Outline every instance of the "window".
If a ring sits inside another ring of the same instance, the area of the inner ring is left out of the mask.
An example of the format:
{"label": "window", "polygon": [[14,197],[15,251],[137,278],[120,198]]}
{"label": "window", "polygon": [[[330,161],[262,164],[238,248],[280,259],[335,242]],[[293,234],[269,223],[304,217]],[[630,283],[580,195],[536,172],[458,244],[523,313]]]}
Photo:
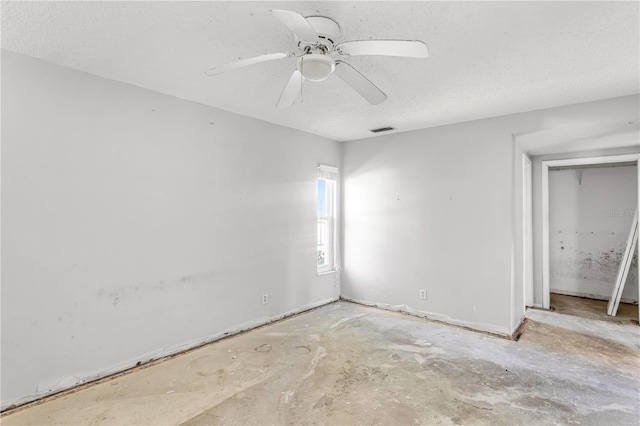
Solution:
{"label": "window", "polygon": [[336,227],[336,204],[337,168],[328,166],[321,165],[318,167],[317,190],[317,273],[323,273],[330,272],[336,269],[337,260],[336,251],[337,240]]}

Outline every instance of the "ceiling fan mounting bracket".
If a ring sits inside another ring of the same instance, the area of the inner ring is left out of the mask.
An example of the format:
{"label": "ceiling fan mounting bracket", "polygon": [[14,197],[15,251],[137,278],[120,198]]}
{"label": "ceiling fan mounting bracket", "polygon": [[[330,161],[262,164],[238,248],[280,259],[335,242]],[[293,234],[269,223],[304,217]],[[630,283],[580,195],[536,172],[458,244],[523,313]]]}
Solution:
{"label": "ceiling fan mounting bracket", "polygon": [[298,42],[298,47],[304,51],[305,47],[317,45],[324,47],[324,50],[329,51],[333,50],[334,46],[341,40],[341,30],[338,23],[332,19],[324,16],[308,16],[306,19],[318,35],[319,41],[318,43],[311,43],[300,40]]}

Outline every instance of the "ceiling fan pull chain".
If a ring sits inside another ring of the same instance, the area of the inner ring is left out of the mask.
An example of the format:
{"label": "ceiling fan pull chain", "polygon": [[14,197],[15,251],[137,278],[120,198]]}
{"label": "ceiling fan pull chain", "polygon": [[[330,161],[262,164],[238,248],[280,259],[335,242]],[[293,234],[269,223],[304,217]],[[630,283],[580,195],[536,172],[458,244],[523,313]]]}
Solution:
{"label": "ceiling fan pull chain", "polygon": [[301,62],[300,79],[300,101],[302,104],[303,100],[303,85],[304,79],[303,74],[304,62],[304,58],[301,58]]}

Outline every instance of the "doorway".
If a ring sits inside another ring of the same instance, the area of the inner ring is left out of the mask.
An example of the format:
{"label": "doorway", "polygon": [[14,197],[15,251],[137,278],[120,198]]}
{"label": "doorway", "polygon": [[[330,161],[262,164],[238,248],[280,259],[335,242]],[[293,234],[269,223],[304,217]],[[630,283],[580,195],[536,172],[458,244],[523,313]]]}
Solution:
{"label": "doorway", "polygon": [[[548,309],[552,306],[569,314],[579,313],[593,317],[606,318],[606,305],[610,297],[625,247],[638,201],[638,160],[639,154],[630,154],[601,157],[542,161],[542,177],[543,243],[542,247],[543,273],[543,308]],[[619,318],[630,315],[637,318],[638,286],[637,251],[625,284]]]}

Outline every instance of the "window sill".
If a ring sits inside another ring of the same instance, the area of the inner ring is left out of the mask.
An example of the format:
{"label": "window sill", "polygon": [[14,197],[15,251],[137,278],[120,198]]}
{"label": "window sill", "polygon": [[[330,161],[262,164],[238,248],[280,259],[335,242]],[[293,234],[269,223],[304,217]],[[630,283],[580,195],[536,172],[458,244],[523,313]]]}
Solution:
{"label": "window sill", "polygon": [[331,274],[336,272],[336,269],[331,269],[333,270],[323,271],[317,271],[317,276],[322,276]]}

